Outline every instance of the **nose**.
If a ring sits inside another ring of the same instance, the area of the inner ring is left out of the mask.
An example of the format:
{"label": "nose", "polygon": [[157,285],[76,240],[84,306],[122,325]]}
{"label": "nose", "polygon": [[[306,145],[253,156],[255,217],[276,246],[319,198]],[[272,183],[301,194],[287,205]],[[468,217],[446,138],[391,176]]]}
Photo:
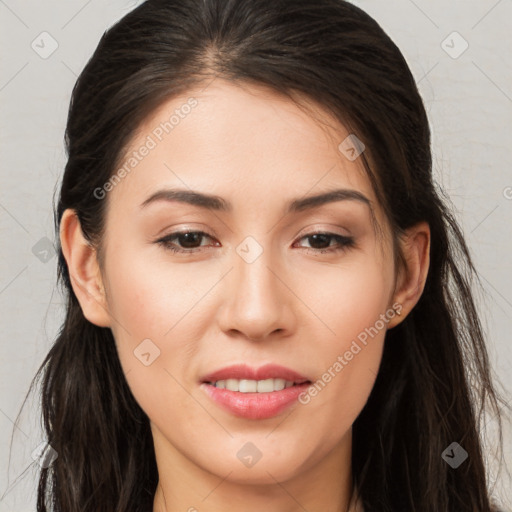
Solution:
{"label": "nose", "polygon": [[225,296],[219,316],[219,326],[222,331],[231,336],[238,336],[253,341],[260,341],[277,336],[282,337],[290,335],[294,331],[296,319],[293,302],[294,296],[287,284],[287,277],[275,262],[271,262],[265,251],[254,261],[249,263],[236,256],[233,269],[225,278],[224,290]]}

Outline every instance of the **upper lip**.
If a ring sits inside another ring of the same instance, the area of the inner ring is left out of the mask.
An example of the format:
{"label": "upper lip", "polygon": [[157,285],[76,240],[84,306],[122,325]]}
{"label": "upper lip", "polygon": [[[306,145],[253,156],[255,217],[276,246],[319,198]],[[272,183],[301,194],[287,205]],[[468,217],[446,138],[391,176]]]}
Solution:
{"label": "upper lip", "polygon": [[262,380],[273,378],[279,378],[296,383],[310,382],[308,378],[293,370],[280,365],[273,364],[269,364],[256,368],[243,364],[238,364],[220,369],[208,374],[203,377],[202,382],[216,382],[220,380],[233,379]]}

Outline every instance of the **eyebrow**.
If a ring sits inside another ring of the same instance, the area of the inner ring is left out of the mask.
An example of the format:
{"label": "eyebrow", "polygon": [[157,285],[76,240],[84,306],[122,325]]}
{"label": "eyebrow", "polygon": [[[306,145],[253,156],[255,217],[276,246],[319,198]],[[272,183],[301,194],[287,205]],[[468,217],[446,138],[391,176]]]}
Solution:
{"label": "eyebrow", "polygon": [[[230,202],[219,196],[202,193],[196,191],[181,189],[163,189],[157,191],[147,198],[139,207],[144,208],[153,203],[164,201],[172,202],[175,201],[195,206],[213,211],[226,212],[231,212],[233,208]],[[371,201],[359,191],[350,189],[336,189],[331,191],[312,196],[305,197],[293,200],[288,203],[286,214],[297,213],[302,211],[319,207],[325,204],[338,201],[349,200],[357,201],[367,205],[369,208],[373,219],[374,213]]]}

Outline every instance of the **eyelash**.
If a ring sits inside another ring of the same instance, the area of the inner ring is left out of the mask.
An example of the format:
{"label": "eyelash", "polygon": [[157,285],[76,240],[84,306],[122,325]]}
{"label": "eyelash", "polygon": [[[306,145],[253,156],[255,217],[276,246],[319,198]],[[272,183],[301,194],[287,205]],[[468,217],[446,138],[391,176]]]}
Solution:
{"label": "eyelash", "polygon": [[[347,250],[355,245],[355,241],[353,237],[350,237],[333,233],[321,231],[317,231],[302,236],[299,240],[306,238],[310,238],[316,235],[322,235],[334,239],[338,242],[338,247],[323,249],[316,249],[308,247],[305,247],[308,253],[311,251],[316,254],[334,253]],[[202,248],[186,249],[181,249],[171,244],[171,240],[187,234],[192,234],[201,235],[202,239],[204,237],[213,238],[207,233],[200,231],[186,230],[172,233],[154,242],[162,246],[163,246],[165,250],[169,250],[175,253],[189,254],[202,252]]]}

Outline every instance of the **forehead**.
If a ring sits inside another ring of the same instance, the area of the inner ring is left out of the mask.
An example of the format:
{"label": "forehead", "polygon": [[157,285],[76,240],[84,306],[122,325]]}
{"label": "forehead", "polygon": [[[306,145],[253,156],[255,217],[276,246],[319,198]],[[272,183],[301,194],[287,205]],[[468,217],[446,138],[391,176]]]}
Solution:
{"label": "forehead", "polygon": [[251,204],[253,198],[260,206],[278,201],[289,204],[289,199],[342,187],[358,190],[375,202],[374,194],[360,158],[351,158],[346,149],[353,135],[323,107],[302,96],[299,103],[264,86],[251,84],[236,84],[217,78],[212,82],[167,100],[142,123],[127,148],[118,167],[124,169],[124,177],[114,188],[108,199],[139,204],[152,193],[163,186],[185,188],[231,197],[231,204],[242,206]]}

